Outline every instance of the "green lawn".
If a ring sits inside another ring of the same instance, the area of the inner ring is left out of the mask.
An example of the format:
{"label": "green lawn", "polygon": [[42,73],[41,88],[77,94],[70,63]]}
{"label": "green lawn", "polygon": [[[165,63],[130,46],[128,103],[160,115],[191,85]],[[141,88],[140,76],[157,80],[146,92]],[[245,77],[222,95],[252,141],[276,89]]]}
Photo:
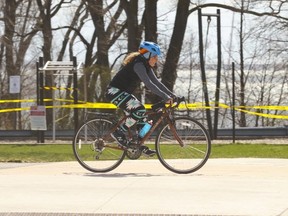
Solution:
{"label": "green lawn", "polygon": [[[6,144],[2,144],[0,147],[0,162],[46,162],[69,161],[75,161],[71,144],[37,144],[26,145]],[[210,158],[284,158],[288,159],[288,145],[266,144],[213,144]],[[151,149],[155,146],[150,145]]]}
{"label": "green lawn", "polygon": [[230,144],[226,145],[226,144],[222,145],[221,144],[217,145],[212,145],[212,150],[210,158],[284,158],[288,159],[288,145],[278,144],[280,145],[274,144]]}
{"label": "green lawn", "polygon": [[3,162],[49,162],[66,161],[70,161],[75,160],[73,154],[72,145],[56,144],[52,144],[26,145],[6,144],[2,144],[4,145],[0,145],[0,161]]}

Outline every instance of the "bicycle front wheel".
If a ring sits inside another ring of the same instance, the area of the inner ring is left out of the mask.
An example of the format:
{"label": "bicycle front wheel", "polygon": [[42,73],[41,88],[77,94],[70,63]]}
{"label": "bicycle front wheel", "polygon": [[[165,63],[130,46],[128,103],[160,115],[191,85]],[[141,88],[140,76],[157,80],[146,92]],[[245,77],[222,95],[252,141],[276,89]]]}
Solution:
{"label": "bicycle front wheel", "polygon": [[[170,128],[169,124],[165,125],[160,131],[157,137],[155,142],[157,154],[160,161],[164,167],[173,172],[180,174],[186,174],[194,172],[201,168],[205,164],[209,157],[211,149],[211,140],[209,135],[207,131],[202,124],[192,118],[188,117],[179,117],[174,119],[173,128],[174,126],[175,130]],[[178,143],[181,139],[182,144]],[[178,139],[176,138],[178,135]],[[173,134],[176,133],[177,135]]]}
{"label": "bicycle front wheel", "polygon": [[76,158],[80,165],[86,169],[92,172],[107,172],[112,170],[119,166],[125,157],[125,151],[119,148],[117,144],[108,133],[114,125],[110,120],[102,118],[98,118],[89,121],[83,124],[76,133],[73,142],[73,151]]}

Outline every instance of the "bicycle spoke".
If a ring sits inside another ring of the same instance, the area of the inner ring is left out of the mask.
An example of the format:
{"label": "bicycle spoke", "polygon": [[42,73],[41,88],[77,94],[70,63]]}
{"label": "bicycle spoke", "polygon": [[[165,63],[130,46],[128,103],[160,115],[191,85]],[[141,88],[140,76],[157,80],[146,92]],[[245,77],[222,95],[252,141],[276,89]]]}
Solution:
{"label": "bicycle spoke", "polygon": [[74,138],[73,144],[73,148],[74,154],[79,163],[86,169],[93,172],[106,172],[111,170],[115,168],[120,165],[123,160],[125,156],[125,152],[119,148],[117,143],[109,136],[107,134],[113,126],[112,122],[106,119],[94,119],[82,125],[77,132]]}
{"label": "bicycle spoke", "polygon": [[183,142],[184,146],[181,146],[175,138],[173,132],[168,125],[164,126],[157,137],[156,144],[157,153],[160,161],[166,168],[174,172],[179,173],[190,173],[195,171],[202,167],[206,162],[210,154],[211,147],[211,143],[210,138],[205,128],[198,122],[191,118],[187,117],[180,117],[175,119],[174,126],[178,135],[182,142]]}

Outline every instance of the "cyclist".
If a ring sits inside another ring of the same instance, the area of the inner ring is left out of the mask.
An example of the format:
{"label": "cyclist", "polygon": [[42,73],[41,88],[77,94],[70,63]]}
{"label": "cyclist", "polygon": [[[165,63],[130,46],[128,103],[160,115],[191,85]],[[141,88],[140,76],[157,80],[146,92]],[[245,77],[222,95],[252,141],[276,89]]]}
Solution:
{"label": "cyclist", "polygon": [[[124,123],[114,132],[111,135],[121,146],[128,146],[128,140],[126,139],[125,132],[132,126],[137,123],[137,128],[139,132],[144,125],[145,125],[146,119],[145,115],[146,111],[144,106],[133,94],[134,91],[141,82],[143,82],[145,86],[155,94],[161,97],[167,103],[171,103],[176,96],[161,83],[154,74],[153,68],[156,64],[161,53],[159,45],[153,42],[143,41],[140,45],[138,51],[129,54],[124,60],[121,68],[114,77],[107,88],[106,97],[115,105],[123,110],[128,117]],[[142,153],[148,156],[153,156],[157,151],[150,149],[146,146],[141,146]]]}

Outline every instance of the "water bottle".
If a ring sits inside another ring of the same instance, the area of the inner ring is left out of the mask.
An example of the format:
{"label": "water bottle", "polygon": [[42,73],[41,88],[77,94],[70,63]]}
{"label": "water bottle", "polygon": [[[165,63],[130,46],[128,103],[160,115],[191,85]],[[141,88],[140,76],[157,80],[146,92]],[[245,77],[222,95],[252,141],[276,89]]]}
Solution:
{"label": "water bottle", "polygon": [[145,123],[145,124],[139,132],[139,134],[138,134],[140,138],[143,138],[145,136],[152,126],[152,120]]}

